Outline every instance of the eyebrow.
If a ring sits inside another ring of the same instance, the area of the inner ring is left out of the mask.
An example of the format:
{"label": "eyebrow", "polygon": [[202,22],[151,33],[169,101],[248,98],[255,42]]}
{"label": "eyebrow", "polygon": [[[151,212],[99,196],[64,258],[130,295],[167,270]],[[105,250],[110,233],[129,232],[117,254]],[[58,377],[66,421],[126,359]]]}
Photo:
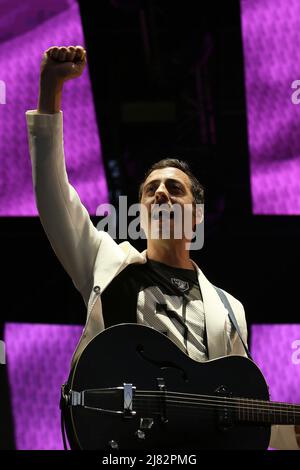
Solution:
{"label": "eyebrow", "polygon": [[[179,180],[172,178],[168,178],[167,180],[166,178],[165,184],[168,183],[175,183],[181,185],[183,188],[184,186],[184,184]],[[156,179],[147,183],[144,187],[145,190],[148,186],[149,186],[153,184],[161,183],[159,182],[162,180]]]}

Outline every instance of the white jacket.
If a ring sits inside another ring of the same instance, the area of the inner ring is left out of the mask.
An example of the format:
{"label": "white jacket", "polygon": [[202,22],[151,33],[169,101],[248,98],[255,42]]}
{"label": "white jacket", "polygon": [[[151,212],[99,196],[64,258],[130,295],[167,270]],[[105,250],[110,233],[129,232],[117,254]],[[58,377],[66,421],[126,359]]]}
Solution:
{"label": "white jacket", "polygon": [[[41,114],[34,109],[26,112],[34,191],[41,222],[54,251],[81,294],[87,307],[87,318],[83,332],[72,359],[72,366],[89,341],[105,327],[102,313],[101,294],[111,281],[130,263],[146,263],[146,250],[140,254],[128,241],[118,244],[106,232],[98,231],[91,221],[88,213],[74,188],[69,183],[65,165],[63,139],[63,113]],[[228,314],[215,289],[202,272],[194,262],[203,298],[206,323],[209,359],[228,355],[226,330],[229,321]],[[272,427],[270,447],[283,449],[298,449],[294,425]],[[247,327],[243,305],[230,294],[226,293],[239,325],[244,341],[247,342]],[[229,353],[245,356],[245,351],[236,332]]]}

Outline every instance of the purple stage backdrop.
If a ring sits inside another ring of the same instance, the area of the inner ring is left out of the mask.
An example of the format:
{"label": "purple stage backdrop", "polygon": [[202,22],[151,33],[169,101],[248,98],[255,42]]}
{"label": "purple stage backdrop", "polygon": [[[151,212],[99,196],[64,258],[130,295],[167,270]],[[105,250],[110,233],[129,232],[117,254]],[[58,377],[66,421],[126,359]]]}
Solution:
{"label": "purple stage backdrop", "polygon": [[60,387],[67,380],[70,367],[71,358],[81,334],[83,327],[77,326],[29,324],[19,324],[7,323],[5,327],[4,336],[6,347],[6,356],[11,394],[11,399],[15,430],[16,448],[20,450],[59,450],[63,448],[60,425],[60,412],[59,408],[60,392]]}
{"label": "purple stage backdrop", "polygon": [[[7,362],[15,426],[16,444],[18,449],[62,449],[59,408],[60,387],[67,377],[71,358],[83,327],[75,326],[18,324],[7,323],[5,327],[5,337],[7,356]],[[300,324],[296,325],[254,325],[251,329],[251,352],[256,362],[261,369],[269,385],[272,400],[293,403],[300,403]]]}
{"label": "purple stage backdrop", "polygon": [[[0,216],[32,216],[37,215],[33,192],[31,170],[26,127],[25,111],[37,107],[40,62],[44,51],[52,45],[81,45],[85,46],[78,4],[75,0],[53,0],[49,1],[33,0],[22,1],[18,0],[0,0],[0,179]],[[81,77],[66,83],[63,95],[64,127],[64,138],[67,167],[70,182],[74,185],[89,213],[93,216],[99,203],[108,202],[108,191],[102,161],[99,137],[88,70],[88,66]]]}
{"label": "purple stage backdrop", "polygon": [[254,214],[272,214],[279,215],[300,214],[300,104],[293,104],[292,95],[296,93],[295,99],[299,102],[299,93],[291,87],[294,80],[300,80],[300,29],[299,25],[300,11],[300,0],[241,0],[242,29],[244,53],[246,95],[252,195],[252,206]]}
{"label": "purple stage backdrop", "polygon": [[255,362],[260,368],[269,386],[272,401],[281,401],[291,403],[300,403],[300,324],[262,325],[252,325],[251,330],[251,353]]}

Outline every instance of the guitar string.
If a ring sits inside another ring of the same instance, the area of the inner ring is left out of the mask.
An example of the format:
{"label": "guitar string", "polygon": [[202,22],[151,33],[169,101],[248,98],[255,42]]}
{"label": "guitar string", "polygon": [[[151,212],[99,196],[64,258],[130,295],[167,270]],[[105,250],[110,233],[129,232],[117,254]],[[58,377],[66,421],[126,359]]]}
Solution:
{"label": "guitar string", "polygon": [[[235,403],[246,402],[249,406],[253,406],[252,403],[259,406],[276,408],[280,409],[282,407],[299,407],[300,412],[300,405],[289,403],[278,402],[272,401],[267,401],[256,399],[241,397],[234,397],[220,396],[200,394],[192,394],[184,392],[180,392],[165,390],[167,391],[149,390],[134,390],[134,397],[141,396],[152,396],[156,397],[167,396],[171,397],[175,394],[175,398],[185,399],[189,399],[191,396],[191,400],[195,400],[199,399],[206,398],[210,400],[221,401],[225,401]],[[115,392],[120,390],[109,388],[107,389],[97,389],[83,390],[86,392],[98,394],[101,394],[103,390],[106,394],[106,391],[113,391]],[[289,412],[291,410],[285,410]]]}
{"label": "guitar string", "polygon": [[[190,405],[197,409],[197,405],[215,406],[221,408],[228,408],[235,409],[239,411],[250,412],[258,411],[262,413],[268,412],[269,414],[273,411],[279,412],[284,415],[291,414],[294,416],[300,415],[300,412],[296,411],[287,410],[283,410],[279,408],[272,409],[272,411],[268,408],[262,406],[260,407],[248,405],[239,406],[238,404],[229,404],[223,400],[222,402],[215,400],[211,400],[203,399],[205,400],[187,401],[183,400],[179,401],[174,400],[177,397],[171,397],[174,399],[172,400],[168,398],[166,399],[166,403],[179,403],[182,405]],[[156,398],[162,401],[166,397],[163,395],[157,395],[156,397],[150,396],[145,395],[148,399],[148,400],[138,397],[134,397],[134,402],[150,402],[149,398]]]}
{"label": "guitar string", "polygon": [[[210,416],[210,420],[212,414],[217,411],[219,411],[214,408],[207,408],[207,406],[199,406],[201,407],[189,406],[183,408],[182,405],[170,404],[165,413],[167,417],[175,411],[184,414],[191,412],[194,414],[197,413],[201,414],[201,419],[205,419],[205,416]],[[272,420],[268,422],[268,418],[257,415],[254,415],[242,413],[239,413],[237,418],[237,416],[231,417],[235,421],[237,420],[241,422],[252,422],[260,424],[274,424]],[[163,410],[158,411],[157,408],[150,407],[136,407],[135,405],[134,410],[141,414],[146,413],[150,413],[154,415],[163,415]],[[284,423],[280,422],[276,422],[276,424],[296,424],[293,419],[293,422],[288,422],[284,421]],[[268,416],[271,418],[273,416]]]}
{"label": "guitar string", "polygon": [[[202,413],[202,420],[204,414],[208,415],[209,413],[210,415],[218,408],[224,408],[220,405],[215,405],[217,406],[209,405],[201,405],[196,406],[193,404],[185,404],[185,407],[183,409],[182,403],[177,401],[172,402],[168,403],[168,417],[170,412],[177,408],[176,412],[177,411],[184,413],[187,411],[193,411],[195,414],[195,410]],[[134,400],[134,411],[141,413],[149,413],[159,415],[163,415],[162,406],[161,402],[158,411],[156,406],[151,402],[149,407],[149,401],[139,400],[140,403],[136,403]],[[258,415],[256,417],[250,416],[252,409],[245,416],[245,412],[241,417],[240,409],[238,418],[240,422],[246,421],[255,422],[265,424],[261,420],[262,417]],[[101,412],[105,411],[104,409],[90,406],[84,405],[84,408],[92,410]],[[283,423],[276,423],[279,424],[297,424],[293,422]],[[140,404],[147,403],[147,407],[146,405],[140,406]],[[265,422],[269,422],[264,417],[263,417]],[[273,424],[272,422],[267,424]],[[121,411],[119,413],[123,414]],[[211,408],[207,407],[211,406]]]}
{"label": "guitar string", "polygon": [[[186,404],[190,403],[191,404],[203,403],[218,404],[222,406],[225,404],[229,407],[233,408],[255,410],[262,410],[271,412],[274,411],[278,411],[282,413],[287,413],[300,414],[300,411],[294,410],[285,410],[281,407],[275,406],[269,406],[269,404],[261,404],[259,407],[255,404],[252,405],[251,402],[248,402],[247,399],[243,399],[243,403],[230,403],[229,399],[221,397],[220,399],[196,399],[188,401],[184,398],[179,397],[177,398],[181,398],[181,403]],[[169,401],[169,398],[174,399],[178,397],[167,394],[161,393],[163,394],[150,395],[140,394],[133,399],[138,399],[139,397],[156,398],[161,399],[166,398],[166,401]]]}
{"label": "guitar string", "polygon": [[[190,399],[195,401],[204,399],[208,399],[209,401],[222,402],[226,400],[227,403],[230,402],[239,406],[246,405],[252,408],[253,406],[257,407],[277,409],[288,412],[292,410],[284,410],[281,408],[292,407],[296,413],[300,412],[300,406],[296,404],[284,403],[268,401],[260,400],[250,398],[246,398],[219,396],[221,397],[210,395],[193,394],[181,393],[183,392],[162,391],[138,390],[134,392],[134,397],[141,396],[168,397],[175,398],[179,398],[183,400],[187,400]],[[299,407],[299,411],[295,411],[295,407]]]}
{"label": "guitar string", "polygon": [[[167,398],[166,403],[179,403],[182,405],[188,405],[193,406],[197,409],[197,405],[204,405],[221,407],[226,408],[230,408],[239,410],[252,411],[258,411],[263,412],[270,411],[266,408],[261,408],[248,406],[244,407],[241,407],[237,405],[233,405],[225,403],[219,403],[215,401],[203,400],[198,402],[180,401],[173,399],[168,399]],[[154,403],[154,400],[146,400],[143,398],[134,398],[134,402],[137,403],[146,402],[150,403]],[[275,410],[277,411],[281,411],[281,413],[284,413],[283,410]],[[294,414],[300,414],[299,412],[294,412],[296,413],[291,413]],[[160,401],[162,401],[162,397],[161,396]],[[159,402],[159,400],[156,401]]]}
{"label": "guitar string", "polygon": [[[199,411],[203,413],[210,414],[214,413],[218,407],[223,408],[219,405],[210,407],[206,405],[206,406],[203,405],[197,406],[189,404],[182,408],[182,404],[177,404],[178,402],[168,403],[167,413],[173,409],[171,408],[177,408],[177,411],[180,411],[184,413],[187,411],[193,411],[191,412]],[[134,401],[134,411],[137,411],[141,413],[150,412],[154,414],[162,415],[162,406],[158,407],[151,403],[149,407],[148,403],[147,406],[141,406],[141,403],[136,404]],[[239,419],[241,420],[246,419],[250,420],[250,415],[244,413],[241,419],[241,413],[239,413]],[[256,419],[252,416],[253,420]]]}
{"label": "guitar string", "polygon": [[[241,409],[240,407],[233,405],[216,404],[212,402],[209,403],[208,400],[199,403],[191,402],[185,402],[173,400],[167,400],[166,405],[174,407],[181,408],[183,412],[185,409],[189,409],[201,411],[205,410],[206,412],[213,411],[217,408],[221,408],[222,409],[226,408],[230,409],[237,410],[239,414],[239,420],[242,414],[242,419],[250,420],[250,415],[252,414],[253,421],[255,421],[254,415],[254,411],[257,411],[257,408],[251,407],[245,407]],[[146,400],[141,397],[139,398],[134,398],[134,407],[138,406],[142,404],[144,407],[139,409],[144,412],[145,404],[148,410],[149,406],[156,407],[156,403],[152,402],[155,397],[151,397],[151,402],[150,399]],[[280,418],[286,418],[287,414],[282,412],[280,409]],[[262,416],[262,414],[258,415],[257,413],[257,422]],[[269,417],[273,418],[272,414],[267,409]],[[293,417],[295,421],[297,413],[293,413]],[[285,424],[295,424],[297,423],[291,422],[285,422]],[[265,410],[259,410],[260,412],[265,414]],[[160,409],[164,403],[160,402]],[[87,408],[89,406],[84,406]]]}
{"label": "guitar string", "polygon": [[[270,413],[273,412],[279,412],[285,414],[291,414],[295,415],[300,414],[300,411],[295,410],[295,406],[300,406],[298,405],[288,404],[276,402],[271,402],[265,403],[261,400],[257,400],[244,398],[218,397],[196,394],[190,394],[179,392],[165,392],[151,391],[144,390],[142,391],[135,391],[134,400],[139,397],[156,398],[162,399],[163,398],[179,398],[184,405],[189,403],[193,404],[202,403],[219,404],[223,407],[225,402],[227,407],[235,408],[253,411],[265,411]],[[98,389],[96,389],[89,391],[96,394]],[[288,406],[294,409],[282,409]],[[190,402],[186,400],[191,396]],[[97,393],[101,393],[100,389]]]}

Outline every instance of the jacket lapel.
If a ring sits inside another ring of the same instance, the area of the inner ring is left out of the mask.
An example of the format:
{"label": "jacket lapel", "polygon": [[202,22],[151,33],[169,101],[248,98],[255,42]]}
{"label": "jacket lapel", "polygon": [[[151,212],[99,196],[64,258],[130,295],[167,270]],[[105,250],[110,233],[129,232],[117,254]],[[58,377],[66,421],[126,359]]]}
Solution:
{"label": "jacket lapel", "polygon": [[227,316],[227,312],[216,291],[213,286],[204,275],[198,266],[193,262],[196,268],[198,275],[198,279],[203,298],[207,336],[209,360],[224,356],[226,355],[225,326]]}
{"label": "jacket lapel", "polygon": [[139,252],[127,241],[117,244],[109,235],[104,232],[104,234],[99,250],[102,251],[98,254],[95,265],[95,269],[94,286],[99,286],[102,293],[110,282],[124,269],[130,264],[135,263],[146,263],[146,250],[142,253]]}

